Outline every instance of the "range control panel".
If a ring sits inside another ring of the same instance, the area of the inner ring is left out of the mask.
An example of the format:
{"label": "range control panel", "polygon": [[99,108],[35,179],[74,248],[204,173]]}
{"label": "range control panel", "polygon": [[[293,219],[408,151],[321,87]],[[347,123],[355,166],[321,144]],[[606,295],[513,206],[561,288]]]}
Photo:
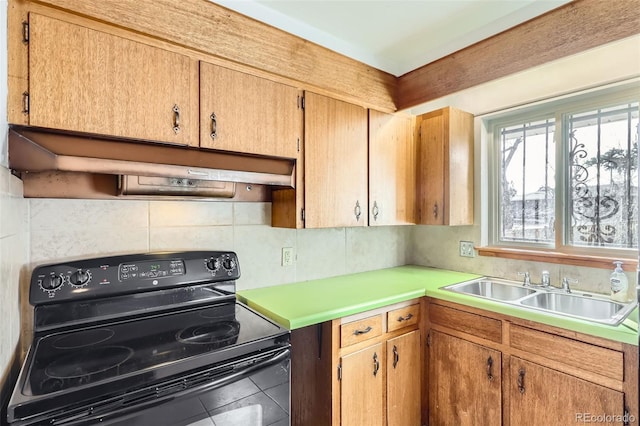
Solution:
{"label": "range control panel", "polygon": [[174,287],[236,280],[241,276],[237,256],[234,252],[204,251],[187,251],[130,255],[85,259],[56,264],[38,266],[32,273],[30,288],[30,304],[35,305],[109,296]]}

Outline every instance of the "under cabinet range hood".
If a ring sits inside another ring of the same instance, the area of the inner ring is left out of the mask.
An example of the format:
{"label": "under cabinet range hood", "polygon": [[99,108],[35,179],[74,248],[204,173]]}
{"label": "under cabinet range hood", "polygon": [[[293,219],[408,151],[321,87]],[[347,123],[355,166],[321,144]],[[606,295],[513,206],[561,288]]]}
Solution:
{"label": "under cabinet range hood", "polygon": [[[109,175],[119,175],[131,192],[143,193],[147,187],[150,195],[163,193],[163,187],[174,192],[179,185],[179,193],[183,195],[211,190],[209,195],[229,197],[230,185],[207,184],[203,181],[233,182],[288,188],[295,188],[295,161],[291,159],[275,158],[199,149],[181,146],[109,138],[101,136],[61,133],[39,128],[9,126],[9,168],[21,172],[76,172]],[[139,177],[154,177],[163,179],[147,179]],[[133,185],[133,181],[146,183]]]}

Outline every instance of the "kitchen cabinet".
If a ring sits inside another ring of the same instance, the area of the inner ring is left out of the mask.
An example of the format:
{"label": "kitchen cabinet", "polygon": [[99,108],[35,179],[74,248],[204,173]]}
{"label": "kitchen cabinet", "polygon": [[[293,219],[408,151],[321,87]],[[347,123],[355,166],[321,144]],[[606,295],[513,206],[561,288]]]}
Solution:
{"label": "kitchen cabinet", "polygon": [[198,118],[197,113],[197,61],[187,56],[126,38],[35,13],[29,13],[29,88],[24,101],[29,125],[57,129],[187,145],[197,145]]}
{"label": "kitchen cabinet", "polygon": [[576,423],[591,423],[585,416],[608,415],[610,420],[599,423],[622,425],[624,417],[624,393],[598,385],[517,357],[512,356],[510,363],[510,402],[509,419],[511,425],[533,424],[556,425],[566,425]]}
{"label": "kitchen cabinet", "polygon": [[428,318],[424,326],[428,328],[428,374],[426,378],[428,397],[428,416],[432,425],[449,424],[453,418],[455,424],[497,424],[514,425],[527,424],[564,425],[579,422],[590,422],[585,416],[609,415],[612,420],[609,424],[622,424],[625,417],[638,416],[638,347],[561,329],[551,326],[440,300],[427,299]]}
{"label": "kitchen cabinet", "polygon": [[471,425],[482,424],[488,426],[502,424],[501,401],[501,352],[437,331],[432,331],[430,335],[429,358],[429,388],[429,424],[438,425],[444,424]]}
{"label": "kitchen cabinet", "polygon": [[414,133],[414,117],[398,114],[389,114],[369,109],[369,226],[409,224],[415,224],[416,148]]}
{"label": "kitchen cabinet", "polygon": [[384,380],[381,365],[384,361],[384,354],[382,350],[383,343],[379,343],[356,352],[341,357],[341,426],[383,425],[384,399]]}
{"label": "kitchen cabinet", "polygon": [[387,348],[386,358],[387,362],[387,426],[421,425],[421,384],[419,377],[421,356],[420,351],[420,332],[416,330],[388,340],[386,344]]}
{"label": "kitchen cabinet", "polygon": [[367,140],[367,111],[362,107],[307,91],[305,97],[304,131],[305,135],[304,160],[304,224],[306,228],[367,226],[368,197]]}
{"label": "kitchen cabinet", "polygon": [[302,139],[303,115],[301,105],[302,92],[297,88],[238,71],[205,62],[200,62],[200,147],[279,157],[293,158],[297,156]]}
{"label": "kitchen cabinet", "polygon": [[421,372],[420,305],[415,301],[408,301],[292,331],[292,425],[365,425],[416,426],[421,425]]}
{"label": "kitchen cabinet", "polygon": [[450,107],[439,109],[416,117],[416,126],[418,130],[418,166],[417,187],[418,223],[432,225],[473,225],[473,137],[474,133],[473,115]]}
{"label": "kitchen cabinet", "polygon": [[304,155],[299,155],[297,163],[297,190],[278,190],[273,192],[273,226],[314,228],[348,226],[373,226],[410,224],[415,223],[415,192],[416,150],[414,134],[414,118],[406,115],[385,113],[373,110],[367,111],[361,107],[312,93],[307,92],[305,96],[305,120]]}

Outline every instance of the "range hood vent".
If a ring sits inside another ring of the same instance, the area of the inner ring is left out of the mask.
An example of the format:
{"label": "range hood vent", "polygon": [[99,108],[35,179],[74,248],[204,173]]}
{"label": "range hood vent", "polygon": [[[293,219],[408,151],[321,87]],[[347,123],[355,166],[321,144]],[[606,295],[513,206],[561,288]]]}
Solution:
{"label": "range hood vent", "polygon": [[[139,176],[165,178],[175,186],[176,181],[214,181],[248,183],[287,188],[295,188],[295,161],[290,159],[263,157],[138,141],[111,139],[100,136],[54,132],[50,130],[30,127],[13,126],[9,127],[9,168],[22,172],[47,172],[56,171],[114,175],[134,176],[137,182]],[[180,188],[180,193],[185,194],[190,191],[188,185]],[[198,188],[202,189],[202,185],[194,185],[194,192],[198,192]]]}

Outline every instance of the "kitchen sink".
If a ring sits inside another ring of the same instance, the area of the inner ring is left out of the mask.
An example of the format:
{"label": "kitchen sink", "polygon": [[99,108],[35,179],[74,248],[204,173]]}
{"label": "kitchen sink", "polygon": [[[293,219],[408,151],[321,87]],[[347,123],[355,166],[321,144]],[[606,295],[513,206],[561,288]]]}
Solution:
{"label": "kitchen sink", "polygon": [[541,287],[525,287],[520,283],[513,281],[490,278],[483,278],[477,280],[446,286],[442,289],[454,292],[491,300],[524,309],[530,309],[562,316],[567,316],[593,322],[617,326],[633,311],[637,304],[633,302],[625,304],[613,301],[598,295],[587,293],[566,293],[554,287],[547,288]]}
{"label": "kitchen sink", "polygon": [[626,305],[609,300],[583,296],[568,294],[545,292],[541,292],[533,296],[525,299],[520,302],[523,305],[538,309],[572,316],[595,321],[608,321],[618,316],[624,309]]}
{"label": "kitchen sink", "polygon": [[503,301],[510,301],[519,299],[531,294],[536,293],[536,291],[532,289],[520,286],[509,284],[494,280],[479,280],[455,285],[447,287],[447,289],[457,292],[472,295]]}

